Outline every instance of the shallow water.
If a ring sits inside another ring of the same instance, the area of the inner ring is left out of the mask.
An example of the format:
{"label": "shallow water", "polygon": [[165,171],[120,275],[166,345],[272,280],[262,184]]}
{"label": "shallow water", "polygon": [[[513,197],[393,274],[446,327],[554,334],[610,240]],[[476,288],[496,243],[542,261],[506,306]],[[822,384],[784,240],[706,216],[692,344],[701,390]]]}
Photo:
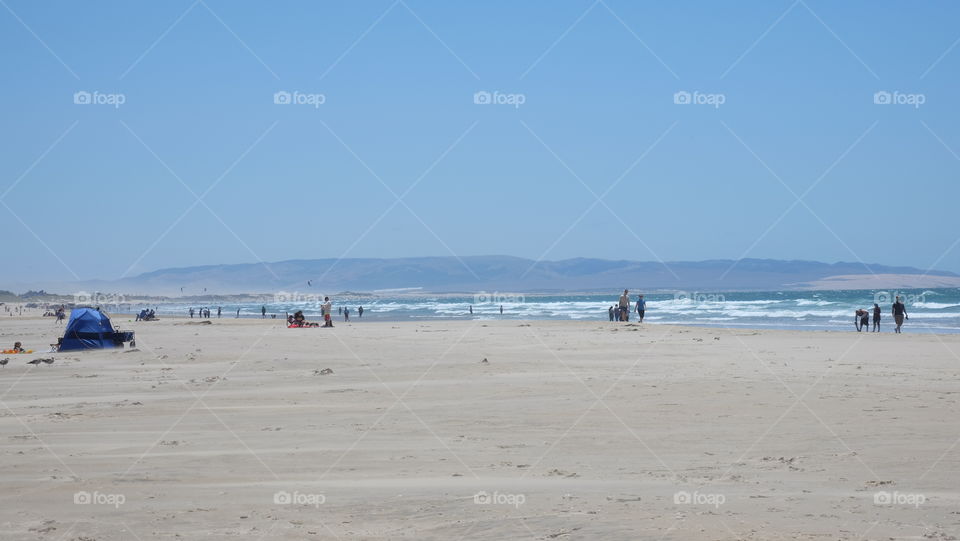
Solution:
{"label": "shallow water", "polygon": [[[721,292],[689,292],[647,293],[646,322],[710,326],[821,330],[854,330],[854,312],[858,307],[871,311],[875,302],[882,307],[881,331],[893,330],[891,307],[893,296],[900,295],[905,301],[909,318],[905,327],[908,332],[960,333],[960,288],[892,291],[856,290],[832,291]],[[357,307],[364,306],[363,320],[461,319],[555,319],[608,321],[608,307],[616,304],[619,294],[568,294],[542,295],[511,292],[456,296],[451,295],[334,297],[335,306],[350,308],[352,321],[358,319]],[[266,303],[267,312],[281,317],[300,309],[312,320],[320,320],[320,302],[289,295],[278,295],[276,302]],[[259,317],[262,303],[223,305],[223,317],[235,317],[238,306],[242,317]],[[190,305],[173,302],[158,306],[159,314],[187,315]],[[343,321],[342,315],[334,315],[336,321]],[[637,297],[631,294],[634,304]]]}

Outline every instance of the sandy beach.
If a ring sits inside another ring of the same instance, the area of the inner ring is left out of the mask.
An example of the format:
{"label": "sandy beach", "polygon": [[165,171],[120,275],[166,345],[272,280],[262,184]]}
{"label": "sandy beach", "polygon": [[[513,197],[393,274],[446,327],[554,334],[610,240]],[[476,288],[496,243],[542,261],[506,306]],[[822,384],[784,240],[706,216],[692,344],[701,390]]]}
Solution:
{"label": "sandy beach", "polygon": [[[334,329],[286,329],[280,320],[215,319],[210,322],[171,318],[140,324],[117,314],[114,326],[137,331],[136,347],[113,351],[43,353],[62,331],[47,317],[5,317],[0,322],[0,340],[6,348],[18,339],[39,353],[13,356],[0,371],[0,537],[8,539],[85,540],[180,539],[954,539],[960,534],[960,404],[960,336],[823,332],[734,330],[595,322],[493,321],[337,323]],[[43,356],[54,363],[26,364]]]}

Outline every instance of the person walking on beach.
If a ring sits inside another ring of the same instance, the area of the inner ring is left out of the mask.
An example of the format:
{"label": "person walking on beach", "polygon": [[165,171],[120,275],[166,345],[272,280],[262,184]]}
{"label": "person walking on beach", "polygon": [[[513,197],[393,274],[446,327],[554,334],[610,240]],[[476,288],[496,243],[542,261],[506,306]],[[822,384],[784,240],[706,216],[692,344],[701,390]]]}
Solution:
{"label": "person walking on beach", "polygon": [[218,319],[222,318],[221,317],[222,311],[222,307],[218,306],[217,315]]}
{"label": "person walking on beach", "polygon": [[363,309],[362,305],[358,307],[358,317],[362,318],[363,313],[364,309]]}
{"label": "person walking on beach", "polygon": [[623,293],[619,299],[619,321],[629,321],[630,305],[629,293],[626,288]]}
{"label": "person walking on beach", "polygon": [[873,310],[873,332],[880,332],[881,308],[875,302]]}
{"label": "person walking on beach", "polygon": [[266,316],[266,310],[265,306],[262,306],[261,312],[262,316],[262,318],[265,318]]}
{"label": "person walking on beach", "polygon": [[500,314],[503,315],[503,306],[501,303],[500,308]]}
{"label": "person walking on beach", "polygon": [[469,307],[469,314],[472,315],[473,313],[473,309],[471,304]]}
{"label": "person walking on beach", "polygon": [[609,321],[613,322],[614,320],[614,307],[612,306],[610,306],[608,310],[609,317]]}
{"label": "person walking on beach", "polygon": [[349,321],[349,309],[348,307],[344,307],[343,311],[344,321],[347,322]]}
{"label": "person walking on beach", "polygon": [[190,318],[193,318],[194,316],[194,309],[191,307],[189,310],[189,314]]}
{"label": "person walking on beach", "polygon": [[636,309],[638,314],[639,322],[642,324],[645,313],[645,306],[646,302],[642,293],[638,298],[636,305]]}
{"label": "person walking on beach", "polygon": [[331,314],[332,310],[332,304],[329,299],[329,297],[324,297],[324,303],[322,307],[322,312],[325,322],[324,327],[333,327]]}
{"label": "person walking on beach", "polygon": [[238,307],[237,309],[236,318],[239,318],[240,316],[240,308]]}
{"label": "person walking on beach", "polygon": [[896,325],[895,330],[896,333],[901,333],[901,328],[905,319],[909,319],[904,305],[899,296],[896,296],[895,302],[892,306],[892,311]]}

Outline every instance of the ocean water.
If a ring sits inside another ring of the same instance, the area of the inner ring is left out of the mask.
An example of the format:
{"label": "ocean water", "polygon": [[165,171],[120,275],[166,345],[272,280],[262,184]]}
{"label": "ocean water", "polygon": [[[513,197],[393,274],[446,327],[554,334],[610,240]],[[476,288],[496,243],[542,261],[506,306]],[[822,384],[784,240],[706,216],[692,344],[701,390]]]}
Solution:
{"label": "ocean water", "polygon": [[[892,291],[858,290],[834,291],[715,292],[692,292],[644,293],[647,304],[645,322],[656,323],[724,327],[854,331],[854,311],[860,307],[871,312],[875,301],[882,309],[881,331],[889,332],[894,328],[891,307],[895,294],[904,299],[909,317],[905,327],[908,332],[960,333],[960,288]],[[352,320],[358,320],[357,307],[362,305],[365,310],[362,320],[409,320],[480,319],[608,321],[608,307],[616,304],[619,292],[607,294],[571,294],[543,295],[512,293],[484,293],[463,296],[406,294],[398,295],[331,297],[335,307],[349,306]],[[235,317],[238,307],[242,317],[260,317],[261,305],[279,318],[301,309],[310,320],[320,320],[320,302],[311,297],[281,294],[275,302],[223,305],[223,317]],[[190,304],[168,303],[157,307],[160,314],[186,315]],[[637,292],[632,291],[631,298],[635,303]],[[335,316],[335,321],[342,321],[342,316]],[[194,301],[193,308],[202,306]],[[212,308],[215,318],[216,304]]]}

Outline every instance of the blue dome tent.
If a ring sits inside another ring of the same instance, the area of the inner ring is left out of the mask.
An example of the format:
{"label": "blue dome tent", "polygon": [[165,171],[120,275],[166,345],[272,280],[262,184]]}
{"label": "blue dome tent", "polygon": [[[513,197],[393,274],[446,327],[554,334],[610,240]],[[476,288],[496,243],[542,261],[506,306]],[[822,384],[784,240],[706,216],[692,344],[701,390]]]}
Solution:
{"label": "blue dome tent", "polygon": [[95,308],[77,308],[72,310],[70,319],[66,327],[65,333],[59,344],[59,351],[65,351],[122,347],[124,341],[129,341],[133,344],[134,332],[118,332],[114,330],[108,315]]}

